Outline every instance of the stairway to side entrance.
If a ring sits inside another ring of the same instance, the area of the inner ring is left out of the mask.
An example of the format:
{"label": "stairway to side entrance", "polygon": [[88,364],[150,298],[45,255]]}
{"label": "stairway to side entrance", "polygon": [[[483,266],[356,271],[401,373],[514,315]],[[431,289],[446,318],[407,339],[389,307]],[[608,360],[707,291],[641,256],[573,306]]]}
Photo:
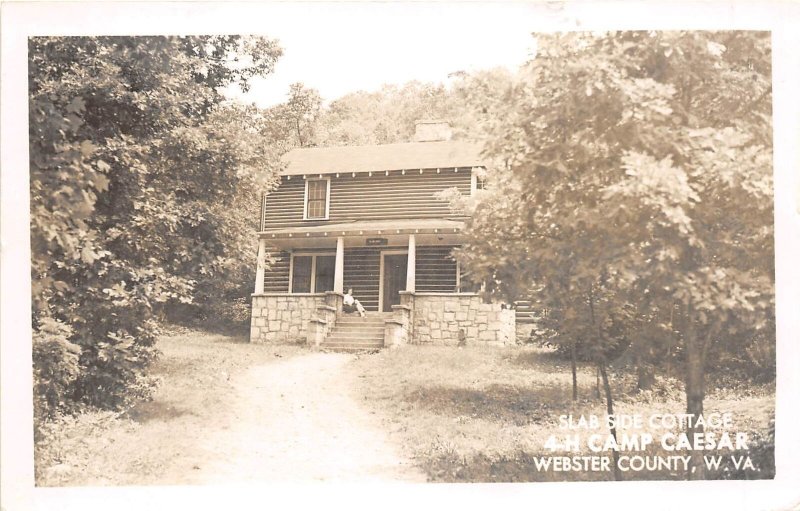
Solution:
{"label": "stairway to side entrance", "polygon": [[372,351],[381,349],[384,345],[384,334],[385,324],[384,320],[392,315],[389,313],[367,312],[366,316],[362,318],[357,314],[342,314],[337,318],[335,326],[321,344],[320,348],[334,351],[347,352]]}

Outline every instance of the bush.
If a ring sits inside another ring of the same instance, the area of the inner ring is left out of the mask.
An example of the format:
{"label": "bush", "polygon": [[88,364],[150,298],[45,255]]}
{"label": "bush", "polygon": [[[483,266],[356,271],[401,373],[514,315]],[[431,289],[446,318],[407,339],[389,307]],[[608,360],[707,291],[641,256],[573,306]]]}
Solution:
{"label": "bush", "polygon": [[121,410],[140,400],[149,400],[156,386],[157,380],[147,374],[147,370],[159,353],[154,345],[157,332],[154,321],[148,320],[139,328],[135,338],[123,329],[107,333],[105,339],[98,339],[85,345],[81,359],[82,373],[75,383],[74,400],[105,409]]}
{"label": "bush", "polygon": [[776,377],[776,349],[775,338],[768,339],[761,336],[756,336],[745,350],[747,356],[747,360],[751,363],[751,375],[754,381],[760,383],[774,381]]}
{"label": "bush", "polygon": [[32,352],[34,373],[34,414],[37,419],[53,418],[58,414],[69,410],[75,405],[69,398],[72,387],[80,372],[79,359],[82,351],[80,347],[69,340],[73,332],[70,326],[52,318],[44,318],[40,320],[38,330],[33,333]]}
{"label": "bush", "polygon": [[776,349],[774,320],[770,320],[765,328],[748,334],[730,335],[713,344],[709,352],[708,366],[713,379],[749,382],[760,384],[774,382],[776,375]]}
{"label": "bush", "polygon": [[684,400],[685,391],[683,382],[677,378],[659,375],[655,375],[650,389],[642,390],[638,388],[635,376],[630,375],[624,383],[627,392],[621,399],[630,403],[656,403],[668,401],[680,401]]}
{"label": "bush", "polygon": [[756,472],[744,469],[736,469],[731,463],[720,475],[722,479],[733,479],[737,480],[748,479],[773,479],[775,476],[775,422],[774,417],[770,421],[768,430],[765,432],[757,432],[753,434],[750,440],[750,448],[748,453],[747,453],[757,470]]}

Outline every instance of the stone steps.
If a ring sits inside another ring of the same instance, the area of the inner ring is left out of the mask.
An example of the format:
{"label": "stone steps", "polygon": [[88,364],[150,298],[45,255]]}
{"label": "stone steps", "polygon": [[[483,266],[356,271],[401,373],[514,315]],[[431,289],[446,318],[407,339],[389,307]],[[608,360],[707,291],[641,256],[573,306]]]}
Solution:
{"label": "stone steps", "polygon": [[368,346],[340,345],[322,345],[321,348],[322,350],[342,353],[354,353],[375,352],[379,351],[383,348],[383,344],[372,346],[366,347]]}
{"label": "stone steps", "polygon": [[384,344],[385,319],[392,315],[385,313],[368,312],[366,317],[361,317],[357,314],[345,314],[338,317],[335,325],[321,345],[321,349],[342,352],[355,352],[374,351],[382,349]]}
{"label": "stone steps", "polygon": [[335,341],[344,341],[351,340],[354,342],[364,341],[377,342],[383,342],[384,332],[376,333],[352,333],[344,331],[335,332],[327,336],[324,342]]}

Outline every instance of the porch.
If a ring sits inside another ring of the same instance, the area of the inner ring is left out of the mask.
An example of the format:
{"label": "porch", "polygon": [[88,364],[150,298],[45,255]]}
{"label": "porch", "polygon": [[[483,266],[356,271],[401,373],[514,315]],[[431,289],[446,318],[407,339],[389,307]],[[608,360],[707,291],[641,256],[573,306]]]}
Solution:
{"label": "porch", "polygon": [[[384,345],[419,343],[456,344],[463,335],[482,342],[504,343],[513,341],[513,313],[498,304],[484,304],[471,285],[463,279],[461,269],[450,253],[461,243],[461,221],[427,219],[414,221],[372,221],[268,231],[260,233],[258,266],[253,303],[251,342],[291,342],[306,339],[317,345],[323,344],[342,315],[341,299],[345,291],[352,288],[354,297],[362,303],[368,315],[385,321]],[[338,338],[347,335],[340,327]]]}

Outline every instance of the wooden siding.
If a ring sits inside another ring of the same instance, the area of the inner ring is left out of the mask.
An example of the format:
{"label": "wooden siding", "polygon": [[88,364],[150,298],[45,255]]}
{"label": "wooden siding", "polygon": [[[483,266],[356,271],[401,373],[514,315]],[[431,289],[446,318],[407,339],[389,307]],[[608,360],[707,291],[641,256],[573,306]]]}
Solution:
{"label": "wooden siding", "polygon": [[404,247],[363,247],[361,248],[345,248],[344,255],[344,278],[343,282],[345,291],[349,288],[353,288],[354,295],[368,311],[378,311],[379,300],[380,250],[398,250]]}
{"label": "wooden siding", "polygon": [[305,181],[298,175],[289,180],[284,176],[279,187],[265,197],[263,203],[261,224],[263,229],[318,225],[356,220],[382,220],[412,218],[454,218],[448,204],[434,197],[434,193],[456,186],[463,194],[469,194],[471,187],[471,168],[463,168],[456,172],[452,169],[442,169],[438,175],[435,169],[425,170],[422,175],[416,170],[410,170],[404,175],[397,171],[392,172],[387,176],[382,173],[369,174],[342,174],[338,177],[330,175],[330,195],[329,218],[325,220],[303,220]]}
{"label": "wooden siding", "polygon": [[290,254],[285,251],[280,251],[276,252],[268,250],[268,255],[275,259],[267,268],[264,275],[264,292],[288,292],[289,282]]}
{"label": "wooden siding", "polygon": [[416,290],[420,292],[455,292],[457,285],[457,262],[449,255],[454,246],[423,246],[417,248],[416,261]]}

